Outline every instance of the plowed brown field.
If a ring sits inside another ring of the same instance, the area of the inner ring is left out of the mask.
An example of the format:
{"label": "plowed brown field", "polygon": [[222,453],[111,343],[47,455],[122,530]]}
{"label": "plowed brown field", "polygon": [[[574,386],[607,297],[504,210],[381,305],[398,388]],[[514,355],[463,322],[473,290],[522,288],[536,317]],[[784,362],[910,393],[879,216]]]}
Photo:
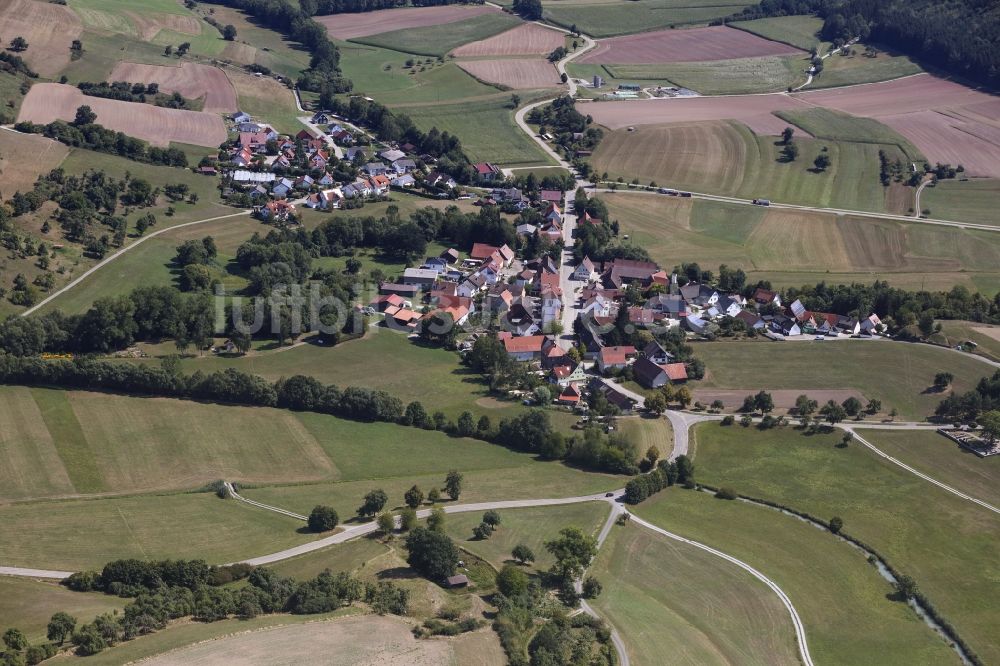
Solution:
{"label": "plowed brown field", "polygon": [[578,62],[598,64],[653,64],[677,62],[694,62],[737,59],[741,58],[782,55],[801,55],[803,51],[788,45],[762,38],[751,33],[722,26],[677,30],[663,30],[612,38],[601,41],[598,46],[581,58]]}
{"label": "plowed brown field", "polygon": [[452,55],[459,57],[498,56],[525,55],[547,55],[557,48],[564,45],[565,35],[559,31],[545,28],[533,23],[528,23],[489,38],[464,45],[452,51]]}
{"label": "plowed brown field", "polygon": [[227,139],[227,133],[221,117],[210,113],[170,109],[144,104],[118,101],[83,95],[77,88],[68,85],[51,83],[41,83],[32,87],[22,105],[18,119],[45,124],[59,119],[72,121],[79,106],[88,105],[97,115],[97,122],[106,127],[147,141],[154,145],[165,146],[172,142],[177,142],[209,147],[217,146]]}
{"label": "plowed brown field", "polygon": [[458,62],[459,66],[473,76],[483,81],[499,84],[514,89],[531,89],[560,85],[560,77],[554,66],[546,60],[524,59],[509,59],[507,60],[478,60]]}
{"label": "plowed brown field", "polygon": [[133,83],[157,83],[164,92],[177,92],[188,98],[194,99],[205,97],[203,111],[210,113],[218,113],[233,112],[237,110],[237,95],[232,83],[221,69],[212,66],[187,62],[178,67],[122,62],[118,62],[109,78],[113,81],[125,81]]}
{"label": "plowed brown field", "polygon": [[419,7],[379,10],[368,12],[314,17],[327,29],[329,35],[334,38],[344,40],[404,29],[451,23],[471,18],[482,14],[499,11],[495,7],[483,5],[473,6],[450,5],[433,7]]}
{"label": "plowed brown field", "polygon": [[5,47],[17,36],[23,36],[29,44],[27,51],[19,54],[36,71],[43,76],[53,77],[70,63],[70,43],[81,35],[82,29],[80,18],[67,6],[32,0],[0,0],[0,42]]}
{"label": "plowed brown field", "polygon": [[619,129],[632,125],[691,122],[706,120],[737,120],[746,124],[759,133],[770,134],[780,133],[788,123],[772,115],[772,111],[802,107],[800,103],[786,95],[742,95],[740,96],[680,98],[592,103],[579,106],[581,112],[591,115],[595,122],[611,129]]}
{"label": "plowed brown field", "polygon": [[127,11],[126,14],[135,26],[139,36],[144,40],[151,40],[162,30],[166,29],[185,34],[194,35],[201,35],[202,25],[194,15],[182,15],[158,12],[146,13]]}
{"label": "plowed brown field", "polygon": [[38,176],[58,166],[68,153],[68,147],[57,141],[36,135],[19,133],[5,130],[0,132],[0,200],[6,200],[18,191],[25,192],[31,190]]}

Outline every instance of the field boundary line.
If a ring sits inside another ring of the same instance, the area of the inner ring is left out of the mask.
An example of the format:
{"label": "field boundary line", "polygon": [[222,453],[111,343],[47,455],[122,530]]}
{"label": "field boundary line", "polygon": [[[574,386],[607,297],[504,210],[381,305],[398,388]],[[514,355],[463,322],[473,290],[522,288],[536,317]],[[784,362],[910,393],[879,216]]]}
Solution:
{"label": "field boundary line", "polygon": [[790,614],[796,634],[796,639],[800,655],[805,666],[814,666],[808,646],[804,625],[789,597],[776,583],[748,564],[723,552],[701,543],[675,534],[657,526],[641,518],[635,514],[625,510],[632,520],[644,527],[669,538],[695,547],[717,556],[743,569],[762,582],[775,592]]}
{"label": "field boundary line", "polygon": [[252,500],[243,496],[238,493],[232,483],[226,481],[224,484],[225,489],[234,499],[252,506],[277,513],[303,521],[308,521],[307,517],[284,509]]}
{"label": "field boundary line", "polygon": [[164,228],[142,237],[102,260],[76,278],[20,314],[20,316],[25,317],[38,310],[56,298],[77,285],[96,271],[148,240],[162,234],[175,230],[214,221],[250,214],[252,210],[242,210],[240,212],[188,222]]}
{"label": "field boundary line", "polygon": [[896,458],[884,452],[872,444],[854,430],[853,426],[844,426],[843,429],[851,434],[862,444],[879,456],[888,461],[956,496],[976,504],[986,509],[995,513],[1000,514],[1000,509],[985,501],[974,497],[935,479],[917,470]]}

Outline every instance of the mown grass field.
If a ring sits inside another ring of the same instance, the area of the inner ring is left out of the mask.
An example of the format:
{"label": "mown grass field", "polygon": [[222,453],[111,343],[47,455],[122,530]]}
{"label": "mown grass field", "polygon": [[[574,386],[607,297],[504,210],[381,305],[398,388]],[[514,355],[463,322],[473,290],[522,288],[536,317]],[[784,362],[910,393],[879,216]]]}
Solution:
{"label": "mown grass field", "polygon": [[705,388],[750,389],[801,389],[805,394],[811,389],[855,388],[869,398],[881,399],[884,412],[896,407],[901,419],[923,419],[930,415],[944,396],[929,389],[937,372],[948,370],[955,376],[954,391],[963,392],[972,389],[981,377],[993,374],[993,369],[982,362],[932,346],[878,341],[842,341],[844,342],[805,343],[736,342],[699,344],[695,346],[695,354],[705,361],[708,373],[700,385]]}
{"label": "mown grass field", "polygon": [[661,663],[666,654],[676,663],[709,664],[799,664],[790,617],[777,596],[748,573],[705,551],[669,539],[637,525],[613,528],[589,572],[604,583],[602,595],[591,602],[621,634],[631,659],[638,664]]}
{"label": "mown grass field", "polygon": [[816,16],[804,15],[791,16],[776,17],[747,21],[730,22],[729,26],[750,32],[765,38],[780,42],[808,51],[823,44],[818,35],[824,21]]}
{"label": "mown grass field", "polygon": [[[622,177],[627,183],[634,177],[644,184],[652,180],[663,186],[750,199],[758,197],[789,203],[881,212],[886,209],[885,190],[879,180],[878,144],[798,138],[799,157],[793,162],[782,161],[780,140],[772,136],[759,136],[738,122],[713,122],[641,126],[634,131],[620,130],[608,132],[594,153],[592,164],[598,173],[607,172],[611,179]],[[832,164],[823,172],[817,171],[812,164],[825,147]],[[893,146],[884,146],[891,159],[897,154]]]}
{"label": "mown grass field", "polygon": [[880,82],[917,74],[924,71],[918,64],[905,55],[880,50],[874,58],[862,55],[865,47],[862,43],[853,46],[854,56],[833,55],[824,61],[824,69],[807,89],[824,88]]}
{"label": "mown grass field", "polygon": [[887,126],[873,119],[855,116],[825,108],[789,111],[779,111],[774,114],[789,122],[792,126],[800,128],[818,139],[896,146],[902,151],[909,162],[921,162],[926,159],[915,146],[904,137]]}
{"label": "mown grass field", "polygon": [[446,531],[459,546],[484,559],[498,569],[504,565],[515,563],[511,555],[512,549],[519,544],[527,545],[537,558],[528,568],[537,571],[546,571],[556,561],[545,548],[544,543],[558,537],[558,532],[565,527],[578,527],[587,534],[596,535],[609,515],[609,506],[603,502],[589,502],[569,505],[508,510],[499,511],[503,522],[488,540],[475,540],[471,532],[481,521],[482,513],[466,513],[447,515],[446,520]]}
{"label": "mown grass field", "polygon": [[989,179],[949,180],[938,181],[936,185],[925,188],[921,194],[921,209],[930,209],[932,217],[942,217],[949,219],[992,225],[1000,223],[997,212],[1000,207],[1000,180]]}
{"label": "mown grass field", "polygon": [[887,666],[906,666],[919,663],[958,664],[958,659],[943,641],[927,627],[907,605],[886,598],[893,590],[861,553],[831,535],[776,511],[739,502],[718,500],[708,494],[675,488],[662,492],[633,509],[637,514],[665,529],[719,549],[746,562],[777,583],[789,597],[804,622],[811,654],[818,663],[851,666],[861,663],[878,663]]}
{"label": "mown grass field", "polygon": [[628,2],[611,0],[561,0],[543,3],[543,17],[556,24],[568,28],[574,24],[584,33],[596,38],[656,30],[676,26],[704,23],[736,13],[749,4],[733,0],[637,0]]}
{"label": "mown grass field", "polygon": [[[498,94],[499,90],[495,87],[480,83],[451,62],[442,63],[433,58],[417,57],[387,49],[346,41],[339,44],[343,74],[351,79],[357,92],[374,97],[384,104],[406,104],[430,102],[443,102]],[[405,63],[412,59],[416,67],[406,68]]]}
{"label": "mown grass field", "polygon": [[54,613],[64,611],[77,618],[79,625],[88,622],[100,614],[122,609],[128,600],[100,593],[83,593],[71,591],[56,581],[44,581],[15,577],[0,577],[0,629],[17,628],[24,632],[31,644],[45,642],[47,624]]}
{"label": "mown grass field", "polygon": [[859,434],[879,449],[924,473],[978,499],[1000,506],[1000,457],[980,458],[937,432],[866,430],[859,429]]}
{"label": "mown grass field", "polygon": [[663,267],[693,261],[715,269],[722,263],[743,268],[752,280],[765,279],[780,287],[809,284],[885,280],[896,286],[913,289],[946,290],[958,285],[993,296],[1000,257],[1000,238],[989,232],[964,230],[888,220],[849,217],[662,196],[632,192],[601,195],[631,243],[645,248]]}
{"label": "mown grass field", "polygon": [[280,575],[302,580],[311,578],[328,569],[334,572],[354,572],[367,567],[390,552],[391,548],[377,538],[364,537],[352,540],[273,564],[268,567]]}
{"label": "mown grass field", "polygon": [[[433,126],[458,136],[467,155],[474,161],[487,161],[507,166],[546,166],[551,164],[551,160],[530,137],[518,128],[514,120],[514,111],[510,106],[509,95],[504,94],[501,98],[452,104],[429,104],[418,106],[403,106],[395,107],[410,117],[422,130],[429,131]],[[523,105],[535,96],[530,91],[520,93]]]}
{"label": "mown grass field", "polygon": [[982,324],[977,322],[957,320],[939,320],[943,330],[939,333],[935,333],[929,340],[934,343],[950,347],[954,347],[970,340],[978,346],[971,353],[983,356],[991,360],[1000,361],[1000,331],[1000,327]]}
{"label": "mown grass field", "polygon": [[391,31],[371,36],[356,38],[350,41],[418,55],[438,56],[442,57],[450,51],[465,44],[490,37],[517,26],[522,22],[516,17],[503,13],[487,13],[464,20],[440,25]]}
{"label": "mown grass field", "polygon": [[654,419],[641,416],[634,418],[623,418],[618,421],[617,426],[623,435],[631,438],[636,444],[640,456],[644,456],[648,449],[655,446],[659,450],[661,459],[670,455],[673,447],[673,433],[670,422],[665,418],[658,418]]}
{"label": "mown grass field", "polygon": [[532,463],[530,458],[478,440],[450,438],[440,432],[406,428],[390,424],[347,421],[326,415],[277,409],[225,406],[162,398],[138,398],[89,392],[3,387],[0,414],[16,425],[1,437],[8,452],[8,463],[0,473],[0,501],[103,492],[121,493],[198,488],[220,478],[246,483],[346,481],[416,474],[441,473],[453,468],[468,470],[519,467]]}
{"label": "mown grass field", "polygon": [[5,565],[70,570],[101,567],[107,561],[119,558],[159,559],[170,558],[201,558],[213,563],[224,563],[279,550],[311,540],[312,536],[295,532],[304,524],[297,520],[251,507],[240,502],[221,500],[213,493],[201,493],[133,496],[114,498],[63,500],[0,505],[0,530],[19,537],[0,541],[0,559]]}
{"label": "mown grass field", "polygon": [[768,431],[706,424],[696,427],[695,464],[699,481],[717,486],[726,485],[745,495],[780,502],[822,518],[842,517],[845,531],[877,549],[897,570],[912,576],[938,610],[987,664],[1000,657],[1000,648],[994,639],[998,613],[995,601],[996,582],[1000,569],[995,557],[1000,533],[1000,516],[946,492],[857,445],[838,448],[839,433],[807,436],[791,428]]}

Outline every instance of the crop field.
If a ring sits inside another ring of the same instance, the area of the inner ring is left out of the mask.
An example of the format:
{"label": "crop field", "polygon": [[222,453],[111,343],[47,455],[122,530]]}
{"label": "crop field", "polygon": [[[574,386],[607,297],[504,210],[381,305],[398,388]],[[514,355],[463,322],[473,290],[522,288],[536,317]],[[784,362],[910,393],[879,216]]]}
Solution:
{"label": "crop field", "polygon": [[[695,347],[695,354],[705,362],[708,372],[701,386],[705,388],[748,389],[799,389],[806,394],[811,389],[856,389],[868,398],[881,399],[884,411],[896,408],[903,419],[924,419],[931,414],[944,395],[928,390],[937,371],[950,371],[955,377],[954,392],[970,391],[982,376],[992,375],[993,369],[977,360],[927,345],[857,341],[815,344],[748,342],[702,344]],[[801,368],[823,368],[823,372],[802,372]]]}
{"label": "crop field", "polygon": [[501,99],[482,101],[470,101],[464,103],[397,107],[404,113],[410,116],[419,128],[428,132],[432,127],[445,128],[461,139],[464,150],[472,161],[488,161],[506,166],[551,165],[551,159],[539,148],[535,142],[517,127],[514,121],[514,111],[510,108],[509,97],[505,95]]}
{"label": "crop field", "polygon": [[342,42],[338,44],[342,55],[341,65],[343,73],[354,82],[356,91],[374,97],[386,105],[458,101],[464,99],[501,95],[496,87],[480,83],[451,62],[421,61],[417,66],[407,69],[404,64],[412,57],[395,51],[349,42]]}
{"label": "crop field", "polygon": [[874,119],[854,116],[824,108],[778,111],[776,115],[786,121],[816,138],[821,139],[897,146],[905,155],[910,162],[920,162],[924,160],[918,149],[905,138],[886,125]]}
{"label": "crop field", "polygon": [[400,29],[363,37],[355,37],[352,41],[363,43],[408,53],[441,57],[458,47],[494,36],[521,24],[520,20],[507,14],[489,12],[470,15],[462,20],[420,27]]}
{"label": "crop field", "polygon": [[469,6],[450,5],[434,7],[417,7],[380,10],[350,15],[349,20],[345,20],[345,15],[316,16],[316,20],[327,28],[328,34],[335,39],[344,40],[370,36],[394,31],[449,24],[465,20],[484,14],[498,13],[495,8],[483,5]]}
{"label": "crop field", "polygon": [[799,93],[794,97],[809,104],[830,108],[854,115],[876,118],[913,142],[929,160],[965,164],[970,176],[1000,176],[1000,105],[991,95],[930,75],[922,74],[893,81],[863,86]]}
{"label": "crop field", "polygon": [[924,189],[921,195],[921,207],[930,209],[932,214],[944,215],[951,219],[994,225],[1000,222],[997,212],[1000,208],[1000,179],[975,179],[967,181],[948,180],[938,181],[936,185]]}
{"label": "crop field", "polygon": [[226,140],[226,130],[221,118],[208,113],[171,109],[136,103],[86,96],[73,86],[53,83],[41,83],[32,87],[24,101],[18,117],[19,121],[29,120],[35,123],[45,124],[58,120],[72,121],[79,106],[88,104],[97,115],[97,122],[107,128],[123,132],[133,137],[143,139],[154,145],[165,146],[172,142],[178,142],[213,147]]}
{"label": "crop field", "polygon": [[364,615],[241,633],[195,644],[158,657],[145,660],[151,666],[163,666],[180,663],[196,663],[211,666],[231,664],[234,653],[256,664],[272,666],[290,663],[309,665],[329,664],[336,666],[348,666],[361,663],[370,664],[429,666],[436,664],[457,663],[457,652],[462,644],[475,643],[474,653],[478,653],[486,663],[503,663],[500,647],[492,632],[473,632],[450,640],[419,640],[412,635],[410,623],[400,618]]}
{"label": "crop field", "polygon": [[515,89],[534,89],[552,86],[558,86],[560,82],[559,74],[553,64],[543,59],[523,59],[475,60],[458,62],[458,66],[477,79]]}
{"label": "crop field", "polygon": [[0,131],[0,199],[7,200],[17,191],[26,192],[32,189],[38,176],[48,172],[62,163],[69,151],[68,147],[61,143],[38,135],[23,134],[9,131]]}
{"label": "crop field", "polygon": [[466,57],[532,55],[547,55],[557,48],[564,45],[565,39],[564,33],[532,23],[526,23],[496,35],[460,46],[452,51],[451,55],[461,58]]}
{"label": "crop field", "polygon": [[708,201],[689,201],[633,192],[602,195],[632,243],[645,248],[661,265],[672,266],[692,260],[715,269],[720,263],[741,267],[752,280],[765,279],[781,286],[799,286],[825,281],[830,283],[869,282],[876,278],[904,288],[947,290],[958,284],[991,297],[998,274],[996,266],[1000,239],[990,232],[944,228],[905,222],[776,209],[764,211],[752,206]]}
{"label": "crop field", "polygon": [[769,56],[794,55],[804,55],[800,49],[761,38],[756,35],[722,26],[680,30],[668,30],[649,32],[604,40],[578,60],[582,63],[605,64],[651,64],[724,60]]}
{"label": "crop field", "polygon": [[602,38],[692,24],[701,24],[736,13],[749,4],[736,0],[636,0],[632,1],[600,0],[554,0],[543,2],[543,17],[556,24],[566,28],[576,25],[582,32],[596,38]]}
{"label": "crop field", "polygon": [[790,617],[776,595],[748,573],[716,556],[691,546],[668,539],[642,527],[627,525],[615,528],[598,554],[590,573],[604,582],[604,591],[592,603],[621,634],[631,659],[638,664],[660,663],[665,654],[678,663],[799,664]]}
{"label": "crop field", "polygon": [[[638,178],[643,184],[652,181],[675,188],[751,199],[764,196],[783,203],[830,206],[873,211],[885,211],[885,192],[879,180],[878,144],[797,139],[800,155],[795,162],[779,161],[781,146],[770,137],[756,135],[745,126],[737,123],[706,122],[640,127],[633,131],[617,130],[608,134],[595,151],[592,162],[596,171],[608,173],[611,178]],[[825,147],[831,166],[824,172],[816,172],[812,167],[814,159]]]}
{"label": "crop field", "polygon": [[486,540],[473,539],[472,530],[481,522],[482,514],[473,512],[447,515],[445,530],[459,546],[484,559],[498,569],[508,563],[515,563],[510,553],[517,544],[527,545],[534,553],[536,560],[527,566],[537,571],[545,571],[556,561],[543,545],[546,541],[556,538],[560,529],[567,527],[578,527],[587,534],[596,536],[609,514],[609,506],[604,502],[589,502],[562,506],[541,507],[500,511],[502,522],[496,531]]}
{"label": "crop field", "polygon": [[814,89],[882,82],[922,73],[923,69],[906,55],[894,52],[880,51],[873,57],[863,55],[864,44],[856,44],[852,49],[854,55],[835,54],[824,61],[824,68],[820,75],[813,80],[808,89]]}
{"label": "crop field", "polygon": [[804,51],[809,51],[814,47],[823,44],[817,33],[822,29],[823,20],[814,16],[800,15],[768,18],[749,21],[743,21],[728,23],[730,27],[746,31],[770,40],[790,45]]}
{"label": "crop field", "polygon": [[0,42],[6,47],[14,37],[22,36],[28,43],[27,50],[19,54],[33,70],[46,77],[56,76],[70,61],[70,43],[81,35],[83,27],[78,16],[66,6],[35,0],[0,0]]}
{"label": "crop field", "polygon": [[874,660],[886,666],[907,666],[918,663],[959,664],[955,653],[904,604],[889,599],[892,588],[865,559],[864,555],[842,541],[805,523],[776,511],[739,502],[717,500],[712,495],[674,488],[660,493],[633,509],[637,514],[665,529],[719,549],[746,562],[776,582],[789,597],[804,622],[811,654],[817,663],[849,666]]}
{"label": "crop field", "polygon": [[858,430],[859,434],[879,449],[937,480],[979,499],[1000,507],[1000,457],[980,458],[939,433],[926,431],[897,432],[881,430]]}
{"label": "crop field", "polygon": [[29,641],[33,644],[45,641],[47,624],[53,613],[60,611],[70,612],[82,624],[90,621],[99,614],[119,610],[128,602],[124,599],[101,593],[84,593],[71,591],[57,582],[4,576],[0,578],[0,628],[16,627],[24,632]]}
{"label": "crop field", "polygon": [[211,113],[224,113],[237,111],[237,102],[236,91],[223,70],[211,66],[189,62],[174,67],[142,64],[121,61],[117,64],[112,72],[109,80],[134,82],[157,83],[164,92],[177,92],[190,99],[204,98],[203,112]]}
{"label": "crop field", "polygon": [[808,436],[790,428],[768,431],[705,424],[696,428],[697,442],[695,462],[699,480],[709,484],[730,486],[740,493],[786,504],[820,518],[842,517],[845,531],[874,547],[897,569],[913,577],[921,590],[987,664],[1000,656],[1000,647],[993,639],[998,613],[993,592],[1000,567],[993,555],[1000,544],[1000,517],[936,487],[856,444],[838,449],[839,433]]}
{"label": "crop field", "polygon": [[594,118],[594,122],[614,130],[636,125],[696,122],[718,120],[734,120],[744,123],[757,133],[779,135],[786,124],[772,114],[779,110],[799,108],[800,104],[787,95],[745,95],[737,98],[717,97],[703,97],[599,102],[587,106],[587,113]]}

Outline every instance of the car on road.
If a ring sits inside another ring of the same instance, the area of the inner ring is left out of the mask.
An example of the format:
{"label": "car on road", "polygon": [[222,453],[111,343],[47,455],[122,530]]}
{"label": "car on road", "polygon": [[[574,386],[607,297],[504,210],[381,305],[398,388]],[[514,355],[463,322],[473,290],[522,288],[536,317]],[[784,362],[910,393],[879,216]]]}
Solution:
{"label": "car on road", "polygon": [[692,197],[692,193],[690,192],[681,192],[680,191],[679,196],[684,198],[688,198]]}
{"label": "car on road", "polygon": [[677,196],[678,192],[676,190],[665,188],[659,188],[658,193],[667,195],[672,196]]}
{"label": "car on road", "polygon": [[754,198],[751,202],[755,205],[764,206],[770,206],[770,201],[767,199],[758,198]]}
{"label": "car on road", "polygon": [[821,334],[822,335],[819,335],[815,336],[814,340],[817,341],[823,341],[825,340],[825,336]]}
{"label": "car on road", "polygon": [[614,497],[614,492],[607,492],[605,495],[605,497]]}

